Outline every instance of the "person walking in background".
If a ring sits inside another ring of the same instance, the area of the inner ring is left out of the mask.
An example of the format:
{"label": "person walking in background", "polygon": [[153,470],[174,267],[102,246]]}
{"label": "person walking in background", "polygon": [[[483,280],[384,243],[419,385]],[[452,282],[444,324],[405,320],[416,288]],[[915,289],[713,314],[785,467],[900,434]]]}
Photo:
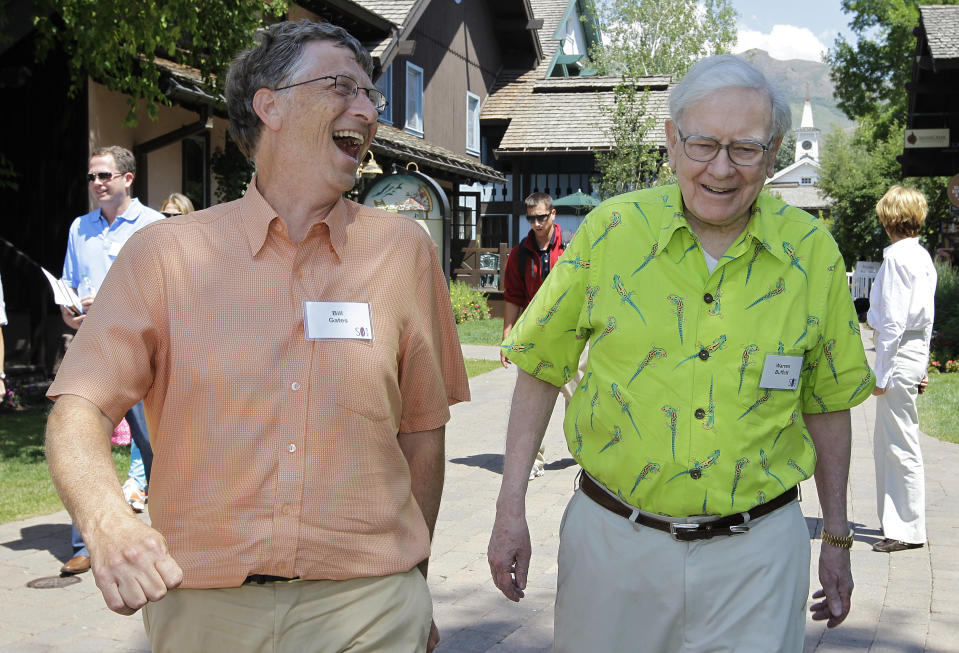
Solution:
{"label": "person walking in background", "polygon": [[162,204],[160,211],[163,216],[167,218],[190,213],[195,210],[192,201],[186,195],[179,193],[171,193]]}
{"label": "person walking in background", "polygon": [[874,333],[876,386],[873,393],[877,398],[874,434],[874,449],[877,495],[877,511],[884,538],[873,545],[873,550],[888,553],[922,547],[926,541],[924,475],[916,400],[927,370],[934,314],[937,273],[929,253],[919,242],[918,235],[927,215],[927,199],[917,190],[896,185],[889,189],[876,206],[876,214],[892,243],[883,250],[883,260],[871,289],[867,320]]}
{"label": "person walking in background", "polygon": [[[504,321],[502,339],[506,339],[516,322],[548,275],[564,250],[560,225],[555,222],[556,211],[553,205],[553,198],[545,193],[535,192],[525,198],[526,216],[531,228],[528,234],[511,251],[507,259],[504,275]],[[540,446],[529,475],[529,481],[545,474],[545,441]],[[502,367],[509,367],[510,362],[506,350],[500,349],[500,356]]]}
{"label": "person walking in background", "polygon": [[[86,319],[95,297],[109,270],[126,241],[138,230],[164,218],[160,213],[140,203],[138,199],[132,197],[132,187],[136,171],[135,158],[129,150],[118,146],[109,146],[95,149],[90,159],[88,172],[86,176],[91,194],[99,206],[96,210],[75,219],[70,228],[62,277],[63,281],[77,292],[85,312],[76,316],[65,307],[60,306],[64,322],[73,329],[79,329]],[[149,481],[152,459],[148,430],[141,402],[128,408],[125,415],[135,442],[143,459],[146,480]],[[90,555],[79,530],[74,526],[72,532],[73,557],[61,567],[61,574],[70,575],[84,572],[90,569]],[[123,489],[128,503],[142,510],[144,496],[136,492],[137,483],[129,478]]]}
{"label": "person walking in background", "polygon": [[[443,490],[445,433],[451,405],[469,399],[469,388],[445,278],[430,236],[412,220],[348,201],[358,167],[373,141],[386,100],[370,81],[374,63],[361,43],[340,27],[305,20],[277,23],[257,32],[255,46],[235,57],[225,81],[231,135],[257,168],[243,198],[151,225],[127,242],[97,298],[98,304],[68,350],[48,395],[56,400],[47,423],[47,456],[60,496],[90,543],[96,582],[111,610],[128,615],[140,610],[153,651],[366,651],[408,653],[431,650],[438,641],[426,579],[432,534]],[[105,439],[113,421],[142,397],[154,429],[156,459],[150,487],[150,526],[140,521],[122,502]]]}
{"label": "person walking in background", "polygon": [[797,499],[799,483],[815,475],[824,524],[812,618],[837,627],[849,613],[853,586],[849,553],[853,539],[847,518],[846,494],[851,444],[850,408],[868,399],[874,383],[859,334],[848,326],[856,317],[838,245],[819,220],[761,191],[791,120],[788,103],[757,68],[732,55],[719,55],[698,61],[671,91],[666,132],[669,160],[679,184],[645,189],[608,199],[590,213],[503,346],[519,369],[509,417],[503,475],[488,552],[493,582],[510,601],[524,597],[531,553],[525,501],[527,471],[542,438],[557,392],[589,341],[586,373],[567,410],[564,428],[570,452],[582,468],[579,487],[569,502],[560,531],[554,639],[556,653],[802,651],[810,575],[809,531]]}

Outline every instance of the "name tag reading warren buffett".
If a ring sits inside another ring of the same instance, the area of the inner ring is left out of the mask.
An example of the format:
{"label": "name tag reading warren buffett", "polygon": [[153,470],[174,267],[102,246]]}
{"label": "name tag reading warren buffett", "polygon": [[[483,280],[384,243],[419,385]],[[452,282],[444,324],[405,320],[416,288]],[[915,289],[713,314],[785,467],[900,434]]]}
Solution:
{"label": "name tag reading warren buffett", "polygon": [[305,337],[309,340],[334,339],[351,339],[373,341],[371,318],[371,305],[366,302],[332,302],[304,301],[303,305]]}
{"label": "name tag reading warren buffett", "polygon": [[759,388],[794,390],[798,387],[800,373],[803,361],[802,356],[790,356],[767,354],[760,381]]}

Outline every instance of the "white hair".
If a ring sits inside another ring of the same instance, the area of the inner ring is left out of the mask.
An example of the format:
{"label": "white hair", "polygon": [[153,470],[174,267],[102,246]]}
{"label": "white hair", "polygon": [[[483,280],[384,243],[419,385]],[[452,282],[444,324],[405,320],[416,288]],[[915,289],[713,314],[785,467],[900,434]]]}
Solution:
{"label": "white hair", "polygon": [[722,54],[704,58],[691,67],[684,77],[673,89],[669,98],[670,117],[676,124],[680,123],[684,111],[706,99],[715,92],[726,89],[739,88],[755,89],[766,95],[770,102],[771,130],[770,141],[774,142],[784,135],[791,127],[791,112],[788,104],[781,91],[770,83],[759,69],[742,59],[731,54]]}

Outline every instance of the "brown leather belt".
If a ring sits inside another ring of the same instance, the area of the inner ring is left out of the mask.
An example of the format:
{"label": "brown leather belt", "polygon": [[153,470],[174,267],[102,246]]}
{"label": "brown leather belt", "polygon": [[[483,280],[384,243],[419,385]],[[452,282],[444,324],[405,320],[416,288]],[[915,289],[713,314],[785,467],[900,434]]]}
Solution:
{"label": "brown leather belt", "polygon": [[715,536],[725,536],[742,534],[749,531],[748,522],[768,514],[789,503],[799,495],[795,486],[768,502],[758,505],[747,512],[726,516],[713,521],[693,523],[672,522],[651,517],[633,510],[611,496],[586,474],[581,472],[580,487],[584,494],[599,505],[616,514],[638,524],[668,533],[677,541],[692,541],[711,538]]}
{"label": "brown leather belt", "polygon": [[254,574],[247,577],[243,584],[255,583],[261,585],[274,582],[288,582],[300,579],[297,576],[292,578],[262,574]]}

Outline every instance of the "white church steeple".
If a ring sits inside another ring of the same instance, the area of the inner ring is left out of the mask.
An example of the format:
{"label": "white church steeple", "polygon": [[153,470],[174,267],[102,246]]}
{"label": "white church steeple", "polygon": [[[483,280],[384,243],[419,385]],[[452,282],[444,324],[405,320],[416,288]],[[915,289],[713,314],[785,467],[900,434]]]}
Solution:
{"label": "white church steeple", "polygon": [[804,157],[810,158],[817,163],[819,162],[819,142],[818,144],[820,130],[814,126],[810,99],[807,88],[807,96],[804,104],[800,128],[795,130],[796,140],[795,161],[798,161]]}

